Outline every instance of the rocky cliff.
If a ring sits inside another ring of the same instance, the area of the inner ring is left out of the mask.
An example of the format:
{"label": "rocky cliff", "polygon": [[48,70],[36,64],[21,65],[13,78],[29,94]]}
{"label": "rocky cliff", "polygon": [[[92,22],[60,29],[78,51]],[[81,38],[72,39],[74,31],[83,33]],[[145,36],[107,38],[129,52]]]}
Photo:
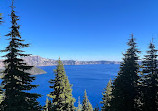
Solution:
{"label": "rocky cliff", "polygon": [[[33,66],[50,66],[57,65],[57,60],[50,59],[39,57],[41,56],[28,56],[30,57],[25,57],[23,58],[26,63]],[[95,64],[118,64],[121,62],[113,61],[82,61],[68,60],[62,60],[64,65],[80,65]],[[3,67],[3,63],[1,62],[4,60],[0,60],[0,67]]]}
{"label": "rocky cliff", "polygon": [[[43,58],[39,56],[31,56],[23,58],[29,65],[38,66],[50,66],[57,65],[57,60]],[[62,60],[64,65],[79,65],[94,64],[118,64],[121,62],[113,61],[82,61],[68,60]]]}

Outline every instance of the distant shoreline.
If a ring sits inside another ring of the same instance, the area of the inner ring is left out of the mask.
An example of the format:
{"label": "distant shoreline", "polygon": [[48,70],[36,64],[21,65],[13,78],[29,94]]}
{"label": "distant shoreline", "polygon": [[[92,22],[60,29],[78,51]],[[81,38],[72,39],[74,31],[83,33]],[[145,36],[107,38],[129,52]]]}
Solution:
{"label": "distant shoreline", "polygon": [[[103,64],[74,64],[75,66],[84,65],[105,65]],[[37,67],[41,67],[48,66],[56,66],[58,64],[54,65],[45,65],[41,66],[43,65],[39,66],[35,66]],[[68,66],[72,64],[67,65],[66,63],[67,67]],[[120,64],[119,62],[118,65]],[[111,62],[110,64],[112,64]],[[116,63],[115,65],[117,65]],[[64,63],[64,65],[65,65],[65,64]]]}

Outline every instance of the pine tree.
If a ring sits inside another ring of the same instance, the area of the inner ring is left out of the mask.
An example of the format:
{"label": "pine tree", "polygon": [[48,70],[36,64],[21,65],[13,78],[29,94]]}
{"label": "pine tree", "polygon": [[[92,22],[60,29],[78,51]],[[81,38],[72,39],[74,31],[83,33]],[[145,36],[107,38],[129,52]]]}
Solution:
{"label": "pine tree", "polygon": [[93,109],[91,103],[89,102],[86,90],[85,90],[84,94],[84,98],[82,104],[82,111],[93,111]]}
{"label": "pine tree", "polygon": [[37,85],[31,85],[31,82],[36,79],[35,78],[30,75],[32,74],[25,72],[33,67],[31,66],[27,66],[27,64],[19,57],[29,56],[29,54],[24,54],[21,48],[27,47],[30,45],[28,44],[23,44],[24,40],[22,40],[20,35],[19,30],[20,26],[17,23],[18,19],[19,20],[18,16],[16,16],[14,9],[13,2],[15,1],[12,1],[12,4],[11,9],[12,7],[11,14],[11,22],[12,24],[10,33],[5,36],[8,36],[9,38],[8,40],[10,41],[9,46],[6,47],[4,51],[3,49],[2,52],[6,52],[7,54],[3,57],[7,58],[4,60],[5,68],[5,69],[3,73],[2,84],[5,96],[4,99],[1,104],[1,108],[2,107],[4,108],[0,110],[9,111],[39,111],[41,108],[39,104],[36,99],[41,96],[35,93],[29,93],[28,91],[32,89],[37,87]]}
{"label": "pine tree", "polygon": [[1,87],[0,88],[0,105],[1,103],[4,99],[4,95]]}
{"label": "pine tree", "polygon": [[112,96],[111,97],[112,89],[112,80],[110,79],[104,92],[102,95],[103,95],[103,96],[102,100],[104,101],[99,102],[103,104],[102,109],[100,110],[105,111],[109,111],[110,103]]}
{"label": "pine tree", "polygon": [[2,22],[2,13],[0,13],[0,25]]}
{"label": "pine tree", "polygon": [[94,109],[93,111],[99,111],[99,106],[97,105]]}
{"label": "pine tree", "polygon": [[52,101],[47,98],[46,101],[46,105],[44,107],[44,111],[51,111],[52,110],[51,106],[52,108],[51,102]]}
{"label": "pine tree", "polygon": [[80,102],[80,97],[78,97],[78,104],[77,111],[82,111],[82,104]]}
{"label": "pine tree", "polygon": [[58,111],[74,111],[75,109],[74,104],[75,100],[72,96],[72,87],[71,89],[72,85],[69,82],[68,77],[66,75],[64,67],[62,62],[59,58],[58,64],[55,71],[54,70],[55,74],[55,78],[54,80],[50,80],[50,83],[54,85],[50,86],[50,88],[53,88],[53,91],[49,94],[49,98],[50,96],[53,100],[52,99],[53,110]]}
{"label": "pine tree", "polygon": [[139,81],[138,71],[139,73],[139,66],[138,62],[139,56],[137,55],[141,52],[139,51],[138,50],[135,41],[134,37],[133,39],[133,33],[132,36],[128,43],[127,44],[129,47],[124,55],[123,61],[120,66],[120,70],[116,79],[114,80],[112,90],[112,99],[110,105],[112,106],[110,107],[111,111],[138,111],[138,105],[137,100],[139,92],[138,87]]}
{"label": "pine tree", "polygon": [[143,91],[142,102],[143,103],[142,110],[145,111],[157,111],[158,109],[158,63],[157,56],[158,58],[157,52],[158,50],[155,49],[155,45],[151,42],[149,46],[149,51],[147,51],[147,55],[145,55],[145,57],[142,63],[143,63],[143,69],[142,73],[143,71],[142,84],[142,93]]}

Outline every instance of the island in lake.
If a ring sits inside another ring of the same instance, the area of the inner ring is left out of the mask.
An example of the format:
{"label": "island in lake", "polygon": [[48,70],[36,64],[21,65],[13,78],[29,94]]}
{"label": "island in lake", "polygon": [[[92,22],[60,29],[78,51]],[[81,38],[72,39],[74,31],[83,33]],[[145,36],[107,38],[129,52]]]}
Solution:
{"label": "island in lake", "polygon": [[[28,72],[32,75],[34,75],[45,74],[47,72],[39,68],[35,67],[31,68],[33,69],[26,71]],[[1,67],[0,70],[1,74],[0,73],[0,78],[3,76],[1,75],[3,71],[4,69],[4,67]]]}

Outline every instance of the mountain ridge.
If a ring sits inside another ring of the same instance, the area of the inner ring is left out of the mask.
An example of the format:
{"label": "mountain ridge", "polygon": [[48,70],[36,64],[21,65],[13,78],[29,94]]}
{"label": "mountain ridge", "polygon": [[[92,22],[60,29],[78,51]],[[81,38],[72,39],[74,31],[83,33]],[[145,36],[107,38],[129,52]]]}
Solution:
{"label": "mountain ridge", "polygon": [[[25,57],[21,58],[29,65],[34,66],[52,66],[57,65],[57,60],[45,58],[38,56],[27,56],[29,57]],[[120,64],[120,62],[118,61],[102,61],[104,60],[98,61],[84,61],[70,60],[62,60],[63,64],[66,65],[81,65],[96,64]],[[0,67],[4,67],[3,61],[1,58],[0,63]]]}
{"label": "mountain ridge", "polygon": [[[39,56],[31,56],[23,58],[27,64],[28,63],[29,65],[38,66],[52,66],[57,65],[57,60],[44,58]],[[84,61],[70,60],[62,60],[63,64],[66,65],[81,65],[96,64],[120,64],[120,62],[118,61],[102,61],[104,60],[98,61]]]}

